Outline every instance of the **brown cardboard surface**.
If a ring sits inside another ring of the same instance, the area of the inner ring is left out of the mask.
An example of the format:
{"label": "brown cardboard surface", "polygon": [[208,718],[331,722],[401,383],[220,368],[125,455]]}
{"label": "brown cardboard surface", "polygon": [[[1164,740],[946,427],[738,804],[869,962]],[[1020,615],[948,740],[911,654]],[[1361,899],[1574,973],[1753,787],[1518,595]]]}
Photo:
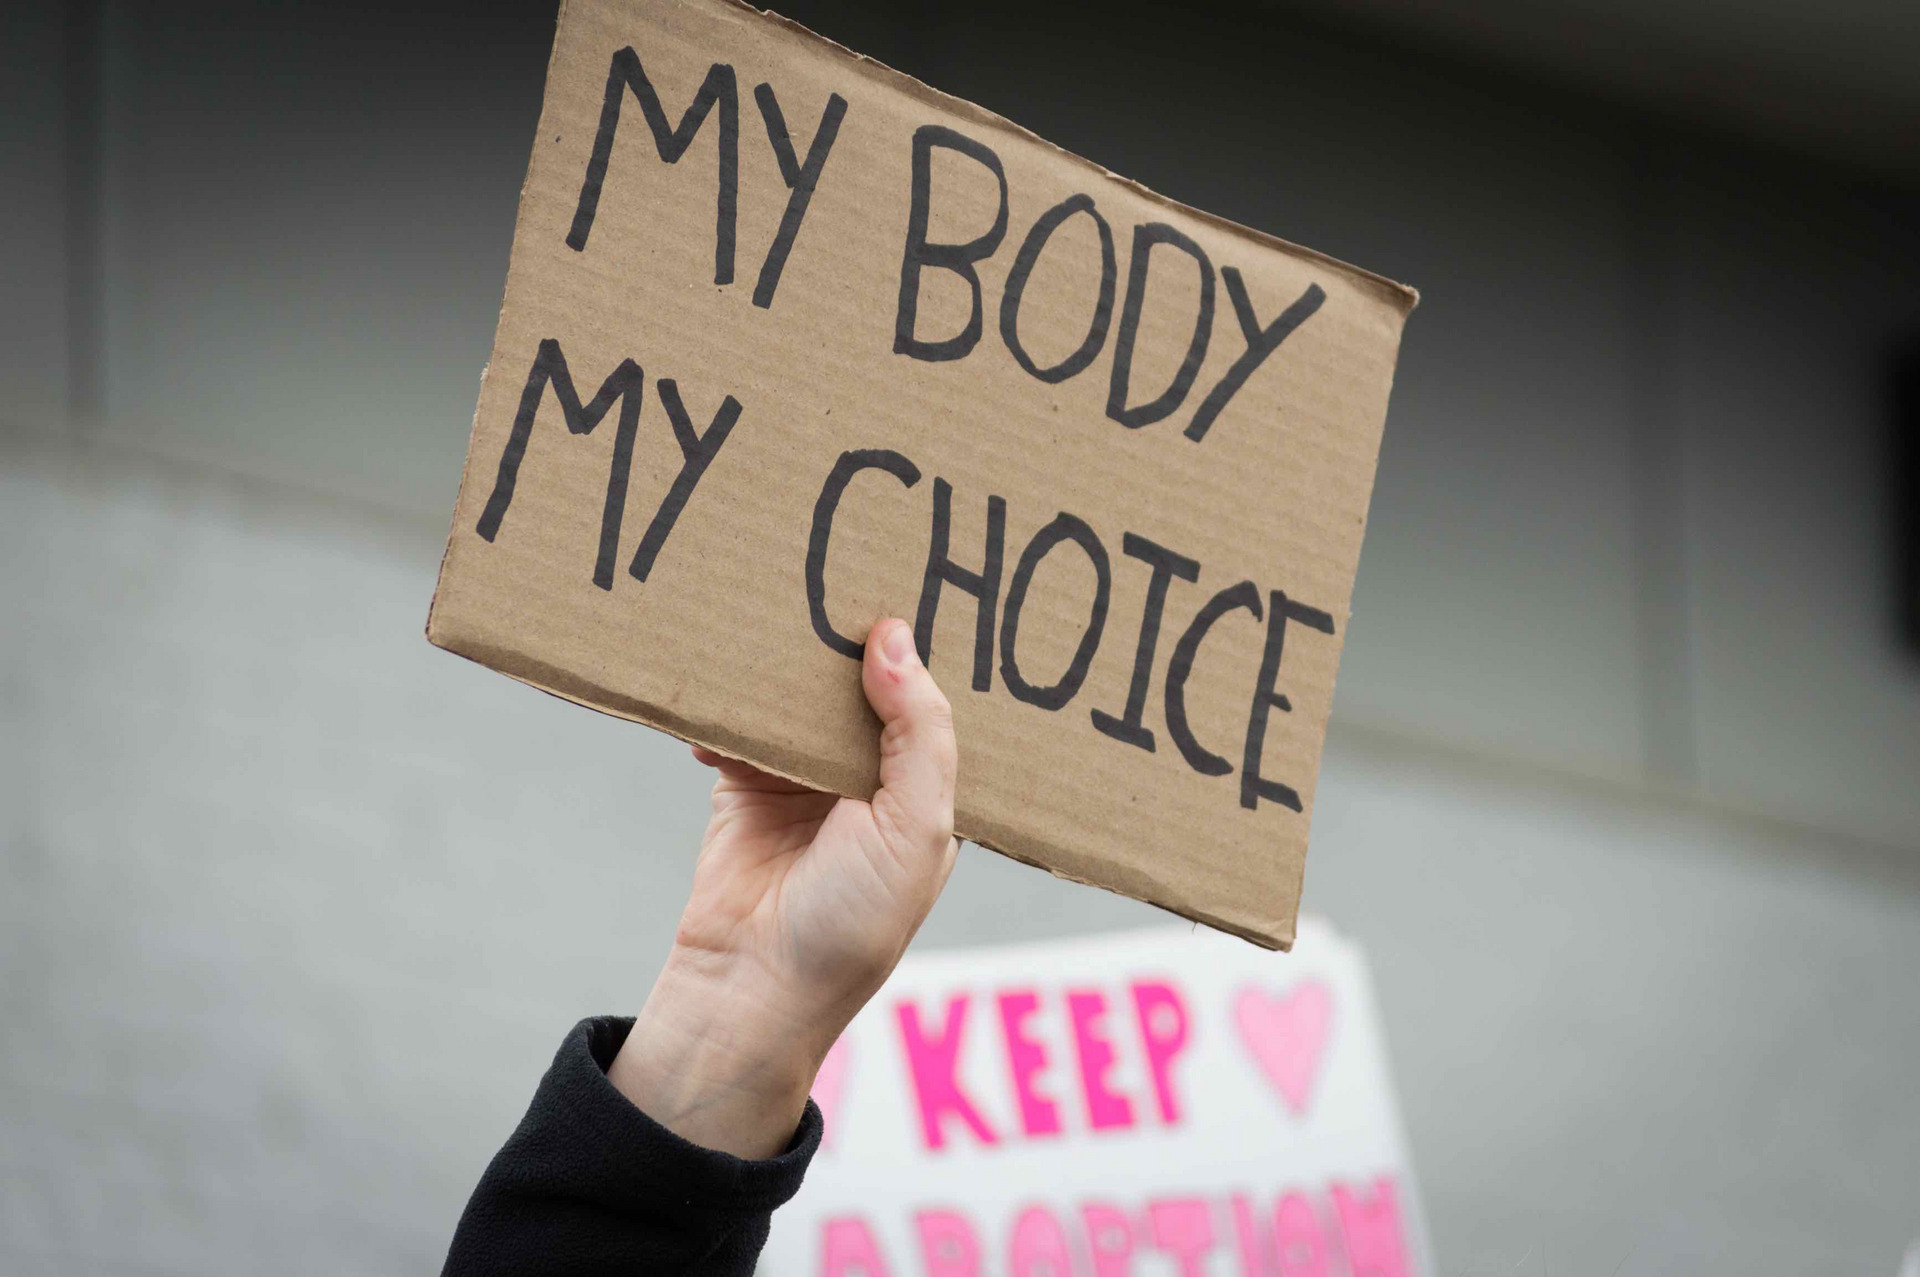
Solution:
{"label": "brown cardboard surface", "polygon": [[[953,703],[960,746],[959,833],[1008,855],[1282,949],[1293,939],[1316,778],[1409,288],[1159,197],[996,117],[732,0],[567,0],[559,24],[496,335],[427,634],[432,642],[564,697],[649,724],[827,790],[867,797],[876,783],[876,725],[860,694],[856,642],[885,614],[918,621],[932,670]],[[932,553],[943,511],[947,556]]]}

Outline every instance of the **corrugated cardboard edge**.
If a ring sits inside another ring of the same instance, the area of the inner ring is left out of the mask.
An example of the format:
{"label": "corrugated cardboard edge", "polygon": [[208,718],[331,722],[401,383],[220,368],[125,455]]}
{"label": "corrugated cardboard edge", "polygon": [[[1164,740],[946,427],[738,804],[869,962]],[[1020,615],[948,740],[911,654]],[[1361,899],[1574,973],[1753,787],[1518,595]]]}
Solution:
{"label": "corrugated cardboard edge", "polygon": [[[818,34],[798,22],[740,0],[714,0],[744,20],[769,22],[827,51],[861,75],[975,123],[1007,131],[1045,149],[1067,163],[1124,186],[1152,202],[1279,251],[1324,265],[1347,275],[1399,309],[1403,319],[1419,303],[1416,289],[1328,255],[1181,203],[1042,138],[1030,130],[977,104],[949,95]],[[428,642],[565,701],[647,726],[802,785],[814,787],[818,782],[780,764],[720,725],[691,721],[658,705],[603,687],[513,650],[476,644],[459,644],[436,632],[435,615],[439,594],[438,577],[425,628]],[[1123,884],[1100,882],[1043,863],[1011,848],[994,831],[956,828],[956,836],[1062,879],[1115,892],[1272,950],[1290,951],[1296,934],[1291,920],[1266,933],[1186,903],[1154,898],[1150,886],[1131,891]],[[459,491],[464,496],[474,459],[473,441],[479,431],[479,404],[477,399]],[[440,565],[443,574],[458,526],[451,527]],[[532,146],[521,190],[522,202],[532,177]],[[562,0],[555,31],[566,22],[568,0]],[[558,50],[557,38],[549,56],[549,78]],[[853,793],[842,795],[865,800],[872,795]],[[491,367],[481,372],[482,391]]]}

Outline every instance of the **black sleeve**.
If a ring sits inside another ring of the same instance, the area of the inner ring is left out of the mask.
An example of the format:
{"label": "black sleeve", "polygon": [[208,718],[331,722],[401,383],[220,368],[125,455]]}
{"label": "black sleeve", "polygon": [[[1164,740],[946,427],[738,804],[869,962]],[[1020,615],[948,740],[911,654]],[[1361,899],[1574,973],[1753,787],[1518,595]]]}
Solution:
{"label": "black sleeve", "polygon": [[534,1275],[691,1274],[708,1277],[749,1276],[768,1235],[771,1211],[795,1194],[822,1134],[822,1116],[811,1101],[787,1150],[770,1160],[753,1162],[691,1144],[655,1122],[614,1088],[605,1073],[633,1025],[631,1018],[595,1018],[578,1023],[563,1043],[520,1125],[488,1167],[460,1219],[442,1277],[530,1277]]}

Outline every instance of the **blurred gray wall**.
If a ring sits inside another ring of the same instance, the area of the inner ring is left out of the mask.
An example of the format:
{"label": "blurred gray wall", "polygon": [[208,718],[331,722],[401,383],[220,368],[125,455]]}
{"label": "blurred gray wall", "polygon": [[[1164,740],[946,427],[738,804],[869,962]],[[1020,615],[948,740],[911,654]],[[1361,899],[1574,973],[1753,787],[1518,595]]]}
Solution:
{"label": "blurred gray wall", "polygon": [[[1887,348],[1920,317],[1920,201],[1896,182],[1265,11],[1195,17],[1177,40],[1145,19],[923,6],[799,6],[794,15],[1164,192],[1421,286],[1395,393],[1315,825],[1306,901],[1370,951],[1444,1273],[1892,1272],[1920,1222],[1920,662],[1896,642],[1886,528]],[[552,23],[545,7],[20,3],[0,13],[0,1055],[0,1273],[391,1273],[435,1270],[466,1190],[515,1119],[559,1035],[578,1015],[636,1008],[667,945],[705,813],[705,778],[670,740],[560,703],[427,647],[420,633],[492,327]],[[1160,915],[969,849],[921,943],[944,946],[1131,926]]]}

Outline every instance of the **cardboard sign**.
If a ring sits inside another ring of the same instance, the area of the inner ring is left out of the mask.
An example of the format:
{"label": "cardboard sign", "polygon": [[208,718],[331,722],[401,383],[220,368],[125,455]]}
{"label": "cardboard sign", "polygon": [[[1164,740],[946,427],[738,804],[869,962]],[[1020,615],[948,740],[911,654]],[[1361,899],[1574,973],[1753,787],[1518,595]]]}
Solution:
{"label": "cardboard sign", "polygon": [[723,0],[568,0],[560,20],[500,318],[428,631],[431,641],[562,696],[652,725],[824,790],[868,797],[876,784],[877,730],[858,685],[861,640],[878,617],[906,616],[955,710],[961,747],[958,831],[981,845],[1277,947],[1291,942],[1319,757],[1409,289],[1158,197],[1017,128],[770,16]]}
{"label": "cardboard sign", "polygon": [[1407,1277],[1432,1271],[1365,966],[1359,951],[1316,920],[1305,919],[1295,956],[1282,961],[1210,933],[1164,930],[1036,946],[909,957],[834,1048],[815,1086],[827,1134],[799,1195],[778,1212],[760,1270],[776,1277]]}

